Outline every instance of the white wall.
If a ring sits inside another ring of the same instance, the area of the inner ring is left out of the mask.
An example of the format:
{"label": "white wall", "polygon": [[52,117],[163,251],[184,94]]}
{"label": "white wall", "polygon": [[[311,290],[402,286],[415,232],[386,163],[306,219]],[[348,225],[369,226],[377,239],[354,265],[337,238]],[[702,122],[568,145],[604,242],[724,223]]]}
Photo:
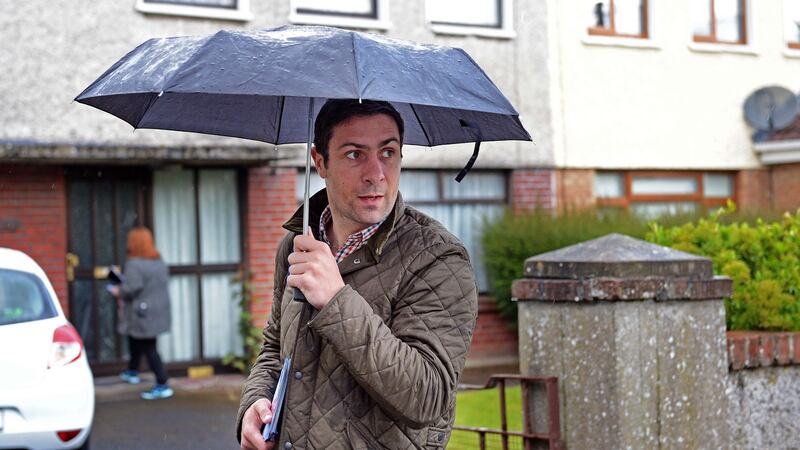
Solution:
{"label": "white wall", "polygon": [[[131,127],[119,119],[90,107],[76,103],[71,100],[117,60],[145,40],[152,37],[207,34],[222,29],[247,29],[277,26],[289,23],[290,0],[250,0],[253,21],[240,22],[142,14],[135,10],[136,0],[30,0],[22,2],[0,1],[0,65],[4,72],[0,79],[0,97],[5,105],[0,110],[0,141],[33,141],[43,143],[188,146],[197,145],[261,145],[255,142],[178,132],[150,130],[132,131]],[[476,167],[533,167],[552,164],[551,129],[547,101],[539,99],[547,96],[547,84],[536,81],[548,74],[544,65],[532,63],[527,55],[541,54],[547,43],[537,35],[545,29],[544,5],[528,5],[541,2],[514,1],[516,39],[435,34],[426,23],[425,0],[386,0],[389,7],[389,29],[381,32],[393,37],[463,47],[478,62],[518,109],[526,126],[537,139],[537,145],[529,143],[485,143]],[[406,166],[445,167],[462,167],[472,152],[471,145],[455,149],[409,149],[405,162]]]}
{"label": "white wall", "polygon": [[776,84],[797,92],[800,88],[800,59],[786,55],[783,31],[782,0],[751,0],[749,29],[750,45],[738,51],[700,51],[691,39],[690,0],[650,0],[651,41],[644,43],[651,48],[634,47],[640,40],[616,38],[619,45],[600,44],[586,33],[592,2],[585,0],[547,0],[553,13],[549,19],[551,64],[556,74],[550,82],[556,136],[554,154],[557,166],[575,168],[736,169],[759,166],[750,139],[752,131],[743,120],[742,106],[747,95],[759,87]]}

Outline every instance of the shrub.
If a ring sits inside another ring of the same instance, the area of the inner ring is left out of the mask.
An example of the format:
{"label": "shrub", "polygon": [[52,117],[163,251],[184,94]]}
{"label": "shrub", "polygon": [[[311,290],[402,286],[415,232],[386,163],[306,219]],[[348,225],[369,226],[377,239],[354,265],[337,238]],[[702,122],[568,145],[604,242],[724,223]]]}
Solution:
{"label": "shrub", "polygon": [[647,224],[643,220],[626,213],[609,213],[591,209],[578,211],[569,211],[557,216],[545,211],[537,211],[521,214],[515,214],[510,211],[494,221],[485,224],[482,240],[484,251],[484,259],[489,280],[491,294],[496,299],[499,311],[513,323],[516,323],[517,308],[515,303],[511,302],[511,282],[523,276],[524,260],[532,256],[582,242],[614,232],[621,233],[642,239],[647,231]]}
{"label": "shrub", "polygon": [[707,257],[712,260],[715,272],[732,278],[734,291],[732,298],[726,299],[727,327],[732,330],[766,330],[775,331],[800,330],[800,268],[798,264],[800,256],[800,210],[794,214],[786,213],[779,219],[769,222],[759,218],[752,221],[732,221],[736,207],[730,202],[727,207],[695,222],[673,227],[651,224],[646,239],[657,244]]}

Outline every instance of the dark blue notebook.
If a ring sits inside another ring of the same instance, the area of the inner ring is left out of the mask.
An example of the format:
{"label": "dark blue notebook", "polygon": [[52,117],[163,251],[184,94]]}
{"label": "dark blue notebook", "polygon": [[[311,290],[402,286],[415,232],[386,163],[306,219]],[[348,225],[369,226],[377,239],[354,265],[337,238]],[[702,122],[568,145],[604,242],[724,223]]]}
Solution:
{"label": "dark blue notebook", "polygon": [[265,425],[262,434],[265,441],[270,441],[277,438],[282,409],[289,377],[289,373],[291,366],[291,358],[286,357],[282,368],[272,401],[273,407],[273,416],[271,422]]}

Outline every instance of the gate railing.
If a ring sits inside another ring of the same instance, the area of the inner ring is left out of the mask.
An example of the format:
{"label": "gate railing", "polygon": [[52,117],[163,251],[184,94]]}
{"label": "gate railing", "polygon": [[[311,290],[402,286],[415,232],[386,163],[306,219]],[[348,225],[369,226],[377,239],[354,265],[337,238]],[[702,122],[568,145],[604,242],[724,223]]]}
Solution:
{"label": "gate railing", "polygon": [[[486,450],[487,435],[496,435],[500,437],[503,450],[509,450],[509,438],[514,437],[522,440],[525,450],[533,450],[535,443],[547,444],[548,450],[560,450],[560,427],[558,381],[558,377],[536,377],[508,374],[491,375],[484,385],[477,385],[463,384],[458,387],[463,390],[477,390],[492,389],[498,386],[500,405],[501,429],[490,429],[482,427],[454,426],[452,430],[474,433],[478,434],[479,450]],[[523,427],[521,431],[508,431],[508,418],[506,396],[506,385],[508,381],[519,382],[521,390]],[[530,403],[530,389],[535,385],[544,386],[547,403],[547,414],[546,433],[533,431],[533,413],[540,414],[532,410]]]}

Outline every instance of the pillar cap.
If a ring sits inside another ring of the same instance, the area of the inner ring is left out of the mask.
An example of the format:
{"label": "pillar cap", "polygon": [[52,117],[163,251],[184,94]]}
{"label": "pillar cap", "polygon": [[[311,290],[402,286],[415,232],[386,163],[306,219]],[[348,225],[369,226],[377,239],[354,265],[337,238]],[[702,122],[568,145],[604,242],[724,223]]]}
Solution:
{"label": "pillar cap", "polygon": [[681,277],[705,279],[713,278],[712,263],[710,259],[650,243],[621,234],[614,233],[602,237],[529,258],[524,263],[524,277],[529,278],[562,279],[576,279],[602,277],[629,278],[656,277]]}

